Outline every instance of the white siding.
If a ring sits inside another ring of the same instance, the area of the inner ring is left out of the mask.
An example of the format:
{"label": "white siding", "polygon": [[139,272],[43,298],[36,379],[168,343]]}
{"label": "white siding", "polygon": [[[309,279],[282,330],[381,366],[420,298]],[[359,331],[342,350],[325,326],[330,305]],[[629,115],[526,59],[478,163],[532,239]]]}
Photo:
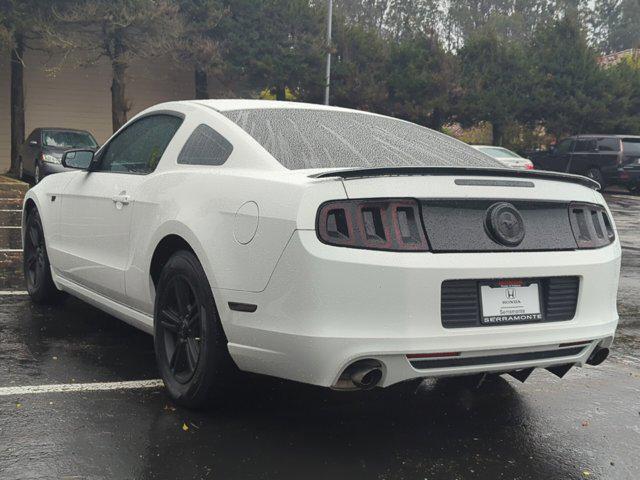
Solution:
{"label": "white siding", "polygon": [[[67,61],[63,67],[53,70],[49,67],[60,65],[59,59],[37,51],[28,51],[25,57],[25,98],[26,136],[36,127],[63,127],[84,129],[92,132],[101,145],[112,134],[110,96],[111,72],[109,63],[104,59],[92,67],[79,67],[74,60]],[[126,96],[132,106],[129,117],[151,105],[164,101],[193,98],[194,89],[192,72],[188,69],[178,69],[166,61],[141,59],[134,62],[128,71]],[[10,91],[8,57],[6,51],[0,58],[0,172],[7,171],[10,163],[10,119],[9,105]]]}

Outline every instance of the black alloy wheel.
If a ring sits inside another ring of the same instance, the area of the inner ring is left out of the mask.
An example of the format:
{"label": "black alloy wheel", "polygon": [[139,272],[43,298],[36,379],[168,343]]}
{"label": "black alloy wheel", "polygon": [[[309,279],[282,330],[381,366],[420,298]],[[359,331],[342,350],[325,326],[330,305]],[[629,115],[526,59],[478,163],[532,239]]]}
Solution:
{"label": "black alloy wheel", "polygon": [[176,403],[191,408],[205,407],[226,399],[231,387],[238,383],[239,372],[228,351],[227,342],[218,313],[213,294],[206,275],[196,256],[190,251],[183,250],[174,253],[164,266],[157,283],[154,310],[154,339],[157,364],[168,394]]}
{"label": "black alloy wheel", "polygon": [[47,253],[45,238],[40,217],[35,209],[28,214],[24,234],[23,263],[23,267],[27,290],[32,300],[37,303],[53,303],[62,298],[63,294],[57,288],[53,282],[50,265]]}
{"label": "black alloy wheel", "polygon": [[184,384],[192,379],[200,360],[202,333],[202,325],[207,319],[204,307],[189,279],[183,275],[177,275],[169,281],[166,293],[159,303],[159,318],[164,339],[164,352],[170,372],[179,383]]}

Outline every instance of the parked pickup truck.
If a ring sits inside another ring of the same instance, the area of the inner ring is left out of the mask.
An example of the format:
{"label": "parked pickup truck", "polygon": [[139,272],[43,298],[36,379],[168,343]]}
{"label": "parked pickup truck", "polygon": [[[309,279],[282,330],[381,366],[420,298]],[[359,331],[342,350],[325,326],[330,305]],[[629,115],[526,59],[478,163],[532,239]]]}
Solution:
{"label": "parked pickup truck", "polygon": [[597,181],[603,189],[610,185],[622,185],[637,194],[640,190],[640,136],[610,135],[581,135],[565,138],[547,151],[529,153],[528,158],[533,162],[536,169],[566,172],[587,176]]}

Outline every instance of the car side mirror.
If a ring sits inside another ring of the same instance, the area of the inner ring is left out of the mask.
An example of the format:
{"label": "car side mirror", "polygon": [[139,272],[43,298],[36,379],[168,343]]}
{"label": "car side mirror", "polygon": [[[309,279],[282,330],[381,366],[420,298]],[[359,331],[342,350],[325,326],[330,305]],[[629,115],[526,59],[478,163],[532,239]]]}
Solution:
{"label": "car side mirror", "polygon": [[86,149],[79,149],[77,150],[68,150],[63,154],[61,162],[64,167],[83,170],[88,170],[93,160],[94,156],[94,151]]}
{"label": "car side mirror", "polygon": [[38,146],[38,144],[37,140],[31,140],[29,143],[30,146]]}
{"label": "car side mirror", "polygon": [[553,144],[554,145],[549,145],[548,150],[551,154],[553,154],[557,153],[557,145]]}

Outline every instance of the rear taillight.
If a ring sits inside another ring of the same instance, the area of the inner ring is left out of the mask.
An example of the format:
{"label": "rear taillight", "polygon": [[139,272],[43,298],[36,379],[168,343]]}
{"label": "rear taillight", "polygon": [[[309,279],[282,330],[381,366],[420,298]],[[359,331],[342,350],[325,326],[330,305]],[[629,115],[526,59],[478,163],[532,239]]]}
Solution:
{"label": "rear taillight", "polygon": [[412,199],[374,199],[370,200],[343,200],[326,202],[319,208],[316,221],[316,228],[319,239],[326,244],[356,248],[395,251],[428,251],[428,245],[420,214],[420,209],[417,201]]}
{"label": "rear taillight", "polygon": [[615,239],[615,233],[611,222],[605,209],[601,206],[592,204],[580,203],[573,203],[569,205],[569,215],[572,229],[578,248],[598,248],[611,244]]}

